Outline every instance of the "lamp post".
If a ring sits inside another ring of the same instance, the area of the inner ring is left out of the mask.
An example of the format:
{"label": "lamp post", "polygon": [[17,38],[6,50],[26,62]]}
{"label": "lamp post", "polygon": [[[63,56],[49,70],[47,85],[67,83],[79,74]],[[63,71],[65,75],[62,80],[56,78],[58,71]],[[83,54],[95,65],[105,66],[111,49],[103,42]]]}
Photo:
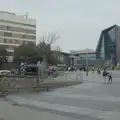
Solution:
{"label": "lamp post", "polygon": [[86,53],[86,66],[88,66],[88,53]]}
{"label": "lamp post", "polygon": [[88,53],[86,53],[86,76],[88,76]]}

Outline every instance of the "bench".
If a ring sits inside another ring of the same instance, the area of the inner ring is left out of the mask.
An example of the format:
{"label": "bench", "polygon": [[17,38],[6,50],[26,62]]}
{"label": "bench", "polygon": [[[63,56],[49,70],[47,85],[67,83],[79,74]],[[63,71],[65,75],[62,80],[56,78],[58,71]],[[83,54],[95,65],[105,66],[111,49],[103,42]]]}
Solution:
{"label": "bench", "polygon": [[34,87],[30,84],[24,86],[22,85],[15,85],[14,88],[15,88],[17,92],[21,92],[19,91],[23,89],[33,88]]}
{"label": "bench", "polygon": [[79,74],[76,74],[76,80],[80,80],[78,79],[83,80],[83,75],[81,73],[77,73]]}
{"label": "bench", "polygon": [[51,87],[52,89],[52,85],[33,85],[32,88],[33,88],[33,92],[36,92],[36,89],[38,88],[42,89],[40,88],[45,89],[47,90],[47,93]]}

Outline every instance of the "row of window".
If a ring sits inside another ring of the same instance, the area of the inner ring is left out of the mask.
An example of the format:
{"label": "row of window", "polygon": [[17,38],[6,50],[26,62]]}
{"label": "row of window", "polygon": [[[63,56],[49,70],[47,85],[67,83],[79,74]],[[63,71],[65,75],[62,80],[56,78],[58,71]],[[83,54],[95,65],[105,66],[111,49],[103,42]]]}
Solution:
{"label": "row of window", "polygon": [[23,39],[21,38],[25,39],[29,39],[36,40],[36,36],[28,35],[15,33],[8,32],[4,32],[0,31],[0,36],[5,37],[9,37],[18,38]]}
{"label": "row of window", "polygon": [[6,45],[5,44],[5,48],[11,50],[15,50],[13,49],[18,48],[16,46]]}
{"label": "row of window", "polygon": [[96,57],[96,55],[87,55],[85,56],[79,56],[82,58],[87,58],[85,57],[92,58]]}
{"label": "row of window", "polygon": [[[76,60],[75,64],[76,63],[77,64],[81,64],[81,60]],[[96,60],[96,58],[90,58],[92,59],[87,59],[90,60]]]}
{"label": "row of window", "polygon": [[104,50],[101,50],[100,54],[100,58],[104,58],[105,57],[105,53]]}
{"label": "row of window", "polygon": [[4,43],[15,44],[23,44],[24,41],[26,44],[30,41],[28,41],[16,40],[12,39],[0,39],[0,43]]}
{"label": "row of window", "polygon": [[0,25],[0,30],[6,30],[11,31],[20,32],[27,33],[36,34],[36,30],[28,29],[18,27],[14,27],[10,26]]}

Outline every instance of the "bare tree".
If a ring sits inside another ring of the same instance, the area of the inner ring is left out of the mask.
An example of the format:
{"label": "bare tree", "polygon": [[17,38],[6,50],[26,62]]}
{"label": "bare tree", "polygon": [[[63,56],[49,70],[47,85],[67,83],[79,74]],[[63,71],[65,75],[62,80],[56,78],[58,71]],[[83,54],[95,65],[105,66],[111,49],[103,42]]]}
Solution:
{"label": "bare tree", "polygon": [[60,60],[61,50],[60,46],[58,45],[57,44],[55,51],[54,57],[58,60]]}
{"label": "bare tree", "polygon": [[42,36],[38,45],[39,52],[40,50],[43,54],[44,61],[45,67],[46,69],[48,65],[48,58],[51,51],[51,45],[56,42],[56,39],[57,41],[60,37],[58,34],[53,32],[54,33],[49,33],[46,35]]}

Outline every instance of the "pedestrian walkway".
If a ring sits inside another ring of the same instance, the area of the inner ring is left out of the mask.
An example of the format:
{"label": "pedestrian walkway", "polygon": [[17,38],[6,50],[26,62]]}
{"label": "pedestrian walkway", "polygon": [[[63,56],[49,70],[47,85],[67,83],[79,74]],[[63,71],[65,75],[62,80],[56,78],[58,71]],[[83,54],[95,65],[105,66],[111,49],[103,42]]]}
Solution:
{"label": "pedestrian walkway", "polygon": [[[72,119],[73,120],[119,120],[120,118],[120,93],[119,95],[120,87],[120,80],[114,78],[112,84],[103,84],[103,80],[101,76],[93,75],[91,74],[85,82],[86,83],[84,83],[80,85],[72,86],[65,88],[61,88],[53,91],[35,94],[21,95],[11,95],[7,97],[8,100],[11,104],[11,102],[19,104],[19,108],[18,106],[15,107],[18,108],[25,109],[27,113],[27,111],[32,111],[31,116],[36,110],[35,114],[45,112],[49,117],[49,113],[52,117],[55,117],[51,120],[57,120],[60,118],[64,120]],[[54,118],[57,117],[58,115],[58,118]],[[17,113],[17,109],[16,110]],[[50,120],[50,116],[49,119]]]}
{"label": "pedestrian walkway", "polygon": [[28,108],[16,106],[14,106],[10,103],[6,101],[0,101],[0,120],[73,120],[73,119],[66,116],[67,117],[63,116],[57,115],[50,113],[46,112],[38,111],[34,109],[33,110]]}

